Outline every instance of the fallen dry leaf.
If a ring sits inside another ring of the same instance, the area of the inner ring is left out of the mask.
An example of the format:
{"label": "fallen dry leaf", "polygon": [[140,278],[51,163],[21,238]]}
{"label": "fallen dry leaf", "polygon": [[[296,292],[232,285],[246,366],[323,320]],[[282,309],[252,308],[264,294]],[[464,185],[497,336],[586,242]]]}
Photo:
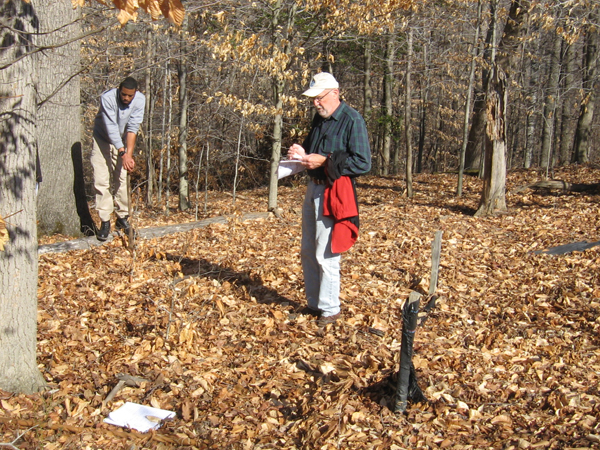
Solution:
{"label": "fallen dry leaf", "polygon": [[[135,262],[118,239],[94,249],[40,256],[38,335],[39,366],[51,390],[36,396],[0,394],[0,442],[12,442],[16,432],[37,425],[19,440],[19,449],[47,449],[212,448],[350,449],[423,448],[597,448],[600,419],[600,320],[600,247],[555,257],[531,252],[576,241],[600,241],[599,195],[525,191],[507,196],[509,213],[496,217],[473,219],[481,188],[479,179],[466,178],[463,198],[454,197],[456,176],[415,174],[415,198],[401,197],[403,179],[364,177],[357,180],[361,206],[360,240],[342,259],[343,322],[321,334],[311,319],[289,320],[289,312],[305,305],[300,264],[300,217],[294,212],[302,202],[304,188],[281,187],[279,194],[284,220],[235,221],[139,242]],[[429,402],[409,405],[405,416],[393,413],[402,324],[401,309],[411,290],[429,286],[432,240],[437,229],[443,231],[437,303],[415,335],[414,360],[418,381]],[[142,436],[101,423],[108,413],[128,400],[178,412],[153,435]],[[212,192],[209,214],[220,215],[263,210],[268,195],[266,189],[256,189],[232,206],[230,196]],[[193,220],[190,214],[161,215],[141,209],[135,218],[139,228]],[[558,169],[555,177],[574,182],[594,182],[600,178],[600,170],[590,165]],[[122,389],[108,405],[103,403],[120,372],[149,381]],[[507,190],[538,181],[534,170],[509,173]],[[382,336],[369,332],[370,326],[385,331]]]}

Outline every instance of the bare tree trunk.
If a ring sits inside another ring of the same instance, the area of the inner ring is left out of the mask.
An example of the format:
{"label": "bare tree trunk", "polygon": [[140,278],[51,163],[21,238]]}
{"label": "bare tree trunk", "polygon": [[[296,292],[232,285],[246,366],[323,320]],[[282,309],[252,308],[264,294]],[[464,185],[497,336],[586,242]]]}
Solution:
{"label": "bare tree trunk", "polygon": [[498,49],[497,55],[492,54],[492,61],[497,61],[492,67],[487,94],[485,150],[484,167],[484,183],[480,206],[475,216],[481,216],[506,211],[505,191],[506,179],[506,136],[507,122],[506,118],[507,110],[507,74],[512,72],[518,53],[518,49],[521,44],[524,25],[528,16],[529,0],[513,0],[510,7],[509,14]]}
{"label": "bare tree trunk", "polygon": [[[275,211],[277,208],[277,196],[278,176],[277,174],[279,162],[281,158],[281,152],[283,125],[283,116],[281,113],[277,113],[274,118],[273,131],[273,140],[271,150],[270,179],[268,205],[268,211]],[[274,105],[277,111],[282,111],[283,105],[282,97],[284,85],[284,81],[280,79],[273,79],[273,87]]]}
{"label": "bare tree trunk", "polygon": [[154,33],[151,28],[146,31],[147,45],[147,62],[145,86],[146,103],[145,105],[146,109],[145,113],[146,123],[146,146],[145,146],[147,186],[146,195],[146,203],[149,207],[153,207],[153,202],[154,190],[156,182],[156,177],[152,151],[153,127],[153,117],[155,101],[154,84],[152,74],[152,69],[154,62]]}
{"label": "bare tree trunk", "polygon": [[35,184],[36,180],[36,112],[35,85],[36,65],[33,57],[27,55],[15,62],[16,58],[33,50],[32,35],[39,20],[33,5],[19,0],[6,0],[0,8],[0,20],[9,26],[0,29],[0,38],[3,43],[3,50],[0,54],[0,65],[12,64],[0,71],[0,130],[3,137],[0,141],[0,216],[8,219],[6,224],[10,239],[0,253],[0,389],[11,392],[33,393],[43,388],[45,383],[36,363],[38,258],[37,249]]}
{"label": "bare tree trunk", "polygon": [[368,35],[364,49],[365,65],[364,88],[364,95],[363,116],[368,125],[370,120],[372,112],[372,93],[371,82],[372,60],[372,41]]}
{"label": "bare tree trunk", "polygon": [[498,16],[498,0],[490,0],[490,19],[483,52],[484,67],[482,70],[482,82],[481,91],[475,93],[472,118],[465,153],[465,162],[464,167],[470,169],[478,169],[481,165],[481,159],[482,155],[481,146],[482,138],[485,132],[486,102],[485,96],[487,89],[489,70],[485,67],[492,64],[494,60],[493,56],[496,46],[496,32]]}
{"label": "bare tree trunk", "polygon": [[161,146],[159,160],[159,167],[157,197],[157,199],[159,206],[162,202],[162,198],[164,174],[166,138],[166,124],[167,110],[166,106],[167,102],[167,94],[169,82],[169,71],[168,62],[166,62],[164,71],[163,94],[162,124],[161,131]]}
{"label": "bare tree trunk", "polygon": [[[273,134],[273,141],[271,154],[268,207],[268,211],[273,211],[277,212],[277,195],[278,179],[277,170],[281,156],[281,150],[283,131],[283,94],[285,86],[285,81],[281,74],[277,74],[272,77],[273,94],[273,103],[277,112],[274,117]],[[282,35],[280,35],[279,22],[280,15],[283,11],[283,0],[277,0],[273,8],[274,13],[271,21],[274,49],[279,49],[284,55],[289,55],[291,48],[291,41],[290,32],[293,28],[297,9],[297,5],[293,2],[288,12],[287,23]]]}
{"label": "bare tree trunk", "polygon": [[462,197],[463,179],[465,164],[465,157],[468,141],[469,127],[472,96],[475,77],[476,60],[481,22],[482,5],[481,0],[478,0],[477,22],[474,39],[472,45],[470,71],[466,102],[465,107],[465,113],[463,129],[463,143],[460,154],[457,192],[457,196]]}
{"label": "bare tree trunk", "polygon": [[[534,153],[535,141],[535,136],[537,120],[537,113],[534,106],[537,104],[538,94],[538,89],[536,88],[531,90],[531,99],[529,103],[532,106],[527,109],[526,120],[526,137],[524,153],[524,168],[528,169],[532,166]],[[526,71],[526,82],[528,87],[532,87],[532,74],[531,61],[528,57],[526,61],[527,66]]]}
{"label": "bare tree trunk", "polygon": [[562,88],[561,103],[560,147],[558,164],[563,165],[568,164],[572,158],[571,154],[574,137],[574,128],[572,118],[576,115],[571,105],[572,96],[571,93],[574,90],[575,56],[574,46],[567,43],[563,40],[563,44],[567,46],[564,56],[563,67],[566,67],[562,78],[564,83]]}
{"label": "bare tree trunk", "polygon": [[417,157],[417,166],[416,170],[420,174],[423,170],[423,161],[426,137],[427,113],[427,106],[429,102],[430,77],[429,76],[429,50],[429,43],[425,41],[422,48],[423,57],[424,73],[421,78],[420,89],[420,97],[421,99],[419,113],[419,135]]}
{"label": "bare tree trunk", "polygon": [[[241,147],[245,117],[241,113],[238,135],[235,165],[235,169],[232,192],[233,204],[235,205],[238,180],[241,151]],[[275,118],[276,128],[279,121],[279,129],[274,131],[274,140],[278,140],[279,144],[278,148],[280,149],[282,137],[282,114],[278,113]],[[249,102],[252,94],[252,87],[254,86],[259,69],[257,68],[248,93],[247,101]],[[281,103],[279,111],[282,110],[283,104],[281,98],[283,87],[283,81],[278,79],[275,81],[281,83],[281,90],[277,97]],[[277,195],[277,189],[275,189],[275,195]],[[277,161],[279,161],[279,156],[277,156]],[[277,179],[277,175],[275,175],[275,179]],[[276,206],[276,200],[275,202],[275,208]]]}
{"label": "bare tree trunk", "polygon": [[389,33],[387,41],[385,54],[384,77],[384,127],[383,131],[382,166],[382,174],[386,175],[390,174],[390,158],[392,138],[393,101],[394,67],[395,43],[395,33]]}
{"label": "bare tree trunk", "polygon": [[548,173],[552,160],[552,146],[554,139],[554,131],[556,107],[556,100],[558,93],[558,89],[560,73],[560,59],[561,45],[562,37],[555,35],[549,70],[546,97],[544,105],[544,118],[542,132],[541,165]]}
{"label": "bare tree trunk", "polygon": [[199,185],[202,166],[202,161],[204,149],[202,149],[198,154],[198,161],[196,177],[195,186],[195,219],[197,222],[199,215],[198,216],[199,209]]}
{"label": "bare tree trunk", "polygon": [[208,212],[207,211],[208,199],[208,177],[210,165],[210,142],[207,138],[206,162],[205,165],[205,188],[204,209],[204,213]]}
{"label": "bare tree trunk", "polygon": [[168,122],[166,132],[166,145],[165,143],[166,160],[165,193],[165,214],[170,215],[171,174],[171,136],[172,114],[173,107],[172,102],[173,98],[172,91],[172,85],[171,74],[168,72],[168,88],[167,92],[168,100]]}
{"label": "bare tree trunk", "polygon": [[487,112],[485,143],[485,151],[484,184],[479,209],[474,216],[483,216],[506,211],[505,191],[506,175],[506,109],[507,103],[506,78],[502,70],[494,71],[490,81],[487,96]]}
{"label": "bare tree trunk", "polygon": [[91,233],[94,227],[88,207],[84,184],[81,135],[80,82],[80,41],[73,42],[67,45],[60,45],[70,38],[80,33],[79,21],[80,9],[74,10],[70,0],[60,0],[53,2],[34,0],[33,4],[39,19],[39,34],[35,37],[36,45],[50,47],[46,50],[36,54],[35,59],[38,66],[38,80],[36,86],[38,107],[37,120],[37,130],[38,142],[44,143],[38,147],[43,179],[39,186],[37,202],[38,208],[38,231],[42,234],[52,234],[57,233],[74,236],[83,231]]}
{"label": "bare tree trunk", "polygon": [[[580,113],[575,134],[575,140],[573,158],[573,162],[584,163],[589,162],[589,150],[590,138],[594,113],[595,95],[594,82],[596,82],[598,61],[598,27],[589,26],[587,29],[584,58],[584,70],[583,83],[584,97],[581,103]],[[598,14],[596,13],[591,15],[592,20],[597,18]]]}
{"label": "bare tree trunk", "polygon": [[186,43],[188,26],[188,14],[184,19],[181,31],[180,56],[178,75],[179,79],[179,105],[180,109],[179,126],[179,207],[180,211],[184,211],[190,208],[189,195],[188,168],[187,142],[188,130],[188,105],[189,99],[188,95],[187,80],[188,71],[187,66],[187,47]]}
{"label": "bare tree trunk", "polygon": [[412,198],[414,194],[413,190],[412,169],[413,164],[412,147],[412,131],[411,127],[412,117],[412,84],[411,80],[412,72],[413,44],[413,29],[409,24],[407,36],[407,63],[405,79],[405,109],[404,107],[405,125],[404,129],[405,131],[406,159],[406,171],[407,197]]}

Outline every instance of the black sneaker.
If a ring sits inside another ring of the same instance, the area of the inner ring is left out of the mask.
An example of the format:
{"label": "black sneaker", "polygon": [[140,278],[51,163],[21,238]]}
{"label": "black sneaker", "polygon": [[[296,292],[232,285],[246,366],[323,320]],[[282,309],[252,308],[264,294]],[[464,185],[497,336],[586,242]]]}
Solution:
{"label": "black sneaker", "polygon": [[129,233],[130,225],[128,221],[128,216],[125,217],[116,219],[116,228],[123,231],[126,235],[127,234]]}
{"label": "black sneaker", "polygon": [[131,233],[131,237],[135,239],[136,234],[134,229],[129,225],[129,221],[126,219],[129,219],[129,215],[124,217],[119,217],[115,223],[115,226],[117,229],[122,231],[124,235],[129,237],[129,233]]}
{"label": "black sneaker", "polygon": [[110,221],[102,221],[100,227],[97,232],[96,236],[98,240],[102,241],[106,241],[110,232],[111,224],[110,226]]}

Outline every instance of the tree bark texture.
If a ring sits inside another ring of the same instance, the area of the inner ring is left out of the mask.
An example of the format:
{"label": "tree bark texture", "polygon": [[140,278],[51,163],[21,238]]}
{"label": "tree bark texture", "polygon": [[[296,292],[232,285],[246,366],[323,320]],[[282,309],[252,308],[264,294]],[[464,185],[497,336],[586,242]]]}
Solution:
{"label": "tree bark texture", "polygon": [[[276,210],[278,203],[277,195],[278,179],[278,167],[281,156],[281,151],[283,128],[283,117],[282,113],[277,113],[274,118],[273,129],[273,139],[271,151],[270,177],[268,203],[268,210],[272,211]],[[284,85],[284,81],[280,79],[273,79],[273,85],[274,105],[277,111],[282,111],[283,105],[282,97]]]}
{"label": "tree bark texture", "polygon": [[187,66],[187,53],[186,38],[188,27],[188,17],[186,14],[181,31],[180,57],[178,74],[179,78],[179,104],[180,108],[179,123],[179,207],[180,211],[185,211],[190,207],[189,196],[188,165],[187,145],[188,127],[188,110],[189,100],[187,82],[188,71]]}
{"label": "tree bark texture", "polygon": [[33,393],[40,390],[45,384],[36,362],[37,308],[37,284],[38,268],[35,189],[36,175],[36,138],[35,57],[22,55],[33,50],[32,33],[39,19],[32,5],[19,0],[7,0],[1,7],[0,21],[11,25],[0,30],[3,47],[0,53],[0,63],[4,65],[12,61],[17,61],[0,72],[0,134],[0,216],[7,218],[9,241],[0,255],[0,389],[11,392]]}
{"label": "tree bark texture", "polygon": [[372,57],[372,43],[371,39],[367,39],[364,49],[365,72],[364,79],[364,95],[363,116],[366,122],[369,124],[372,113],[372,100],[373,94],[371,84],[371,71],[373,70]]}
{"label": "tree bark texture", "polygon": [[152,142],[153,138],[153,125],[154,107],[156,103],[156,98],[154,88],[153,74],[152,68],[154,64],[154,34],[151,28],[146,31],[147,45],[147,50],[146,54],[147,60],[147,66],[145,74],[145,94],[146,98],[145,111],[146,130],[145,139],[145,148],[146,170],[147,181],[146,198],[146,202],[147,206],[152,207],[154,203],[154,194],[156,183],[156,176],[152,150],[153,148]]}
{"label": "tree bark texture", "polygon": [[563,41],[563,43],[566,48],[564,52],[563,63],[561,66],[564,70],[561,77],[564,83],[562,87],[561,102],[560,143],[559,159],[558,164],[563,165],[568,164],[571,160],[574,136],[573,118],[577,115],[574,109],[571,105],[573,97],[569,94],[574,90],[574,78],[573,74],[575,69],[575,55],[574,46]]}
{"label": "tree bark texture", "polygon": [[167,91],[168,103],[168,113],[166,137],[166,141],[165,148],[162,150],[166,152],[166,163],[165,186],[165,212],[168,216],[170,212],[171,178],[171,136],[173,105],[172,82],[170,71],[167,74],[168,87]]}
{"label": "tree bark texture", "polygon": [[[281,149],[283,138],[283,95],[285,87],[285,79],[282,73],[272,75],[273,102],[276,112],[274,116],[273,129],[273,135],[271,151],[268,204],[268,211],[275,211],[277,214],[278,198],[277,192],[278,184],[278,167],[281,156]],[[275,48],[281,48],[282,53],[289,55],[291,50],[291,41],[290,30],[292,30],[297,10],[296,4],[290,5],[288,10],[287,23],[283,30],[280,30],[280,16],[284,11],[284,4],[282,0],[278,0],[274,5],[274,12],[271,23],[272,40]]]}
{"label": "tree bark texture", "polygon": [[478,1],[477,23],[471,51],[471,58],[469,78],[465,108],[465,114],[463,124],[463,142],[459,157],[459,170],[457,192],[457,196],[462,196],[463,182],[463,178],[465,166],[465,158],[468,141],[470,117],[471,105],[475,76],[477,48],[481,23],[482,4],[481,0]]}
{"label": "tree bark texture", "polygon": [[384,70],[384,115],[383,143],[382,154],[382,175],[386,175],[390,174],[391,159],[390,161],[392,139],[393,93],[394,72],[393,72],[395,49],[395,34],[391,33],[387,39]]}
{"label": "tree bark texture", "polygon": [[[594,114],[595,92],[594,85],[597,76],[599,31],[597,26],[589,26],[587,30],[584,58],[584,68],[583,85],[584,97],[581,103],[580,113],[575,134],[574,155],[573,162],[584,163],[589,162],[589,152],[590,138]],[[598,14],[594,14],[593,17],[598,17]]]}
{"label": "tree bark texture", "polygon": [[423,65],[425,69],[420,84],[420,96],[419,121],[419,133],[417,157],[417,164],[416,169],[417,173],[421,173],[423,170],[423,163],[425,148],[425,144],[427,133],[428,111],[430,86],[429,67],[429,46],[427,40],[423,45],[422,51],[423,53]]}
{"label": "tree bark texture", "polygon": [[558,94],[558,89],[560,73],[560,55],[562,44],[562,38],[558,35],[554,37],[553,50],[550,56],[551,60],[549,70],[548,82],[544,107],[544,116],[542,136],[542,141],[541,164],[542,168],[549,169],[552,163],[552,154],[554,138],[554,132],[556,105],[556,101]]}
{"label": "tree bark texture", "polygon": [[492,50],[496,44],[496,33],[495,33],[497,21],[497,0],[491,0],[489,5],[490,9],[490,21],[486,35],[483,52],[483,56],[484,66],[481,71],[482,84],[480,90],[475,90],[475,94],[472,118],[465,151],[465,158],[464,169],[480,169],[482,155],[481,144],[485,129],[486,105],[485,95],[487,91],[488,79],[489,70],[485,67],[493,63]]}
{"label": "tree bark texture", "polygon": [[412,117],[412,84],[411,80],[412,70],[413,44],[413,30],[409,25],[407,35],[407,63],[405,79],[405,106],[404,110],[405,122],[404,133],[406,149],[406,173],[407,195],[410,199],[414,196],[413,188],[413,184],[412,169],[413,165],[412,144],[412,131],[411,127]]}
{"label": "tree bark texture", "polygon": [[78,20],[80,9],[74,9],[70,0],[59,0],[55,2],[40,0],[32,0],[33,4],[38,16],[40,33],[34,38],[37,46],[56,46],[35,54],[38,77],[36,85],[38,106],[37,119],[37,129],[38,149],[43,180],[39,185],[37,201],[38,215],[38,229],[41,234],[56,234],[76,235],[82,232],[91,232],[94,227],[88,207],[83,176],[83,168],[81,135],[80,79],[78,74],[80,70],[80,42],[76,41],[65,45],[60,44],[81,33]]}
{"label": "tree bark texture", "polygon": [[484,216],[506,211],[505,191],[506,177],[506,119],[507,97],[506,77],[502,70],[496,68],[490,80],[487,96],[486,121],[485,150],[483,190],[479,208],[475,215]]}

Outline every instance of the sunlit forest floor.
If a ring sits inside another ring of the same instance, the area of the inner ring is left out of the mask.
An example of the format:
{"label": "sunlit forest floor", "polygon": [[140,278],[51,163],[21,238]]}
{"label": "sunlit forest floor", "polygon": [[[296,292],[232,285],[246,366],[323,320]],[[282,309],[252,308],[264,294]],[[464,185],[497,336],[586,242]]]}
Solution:
{"label": "sunlit forest floor", "polygon": [[[357,184],[362,215],[359,242],[342,258],[342,321],[320,331],[308,317],[291,318],[289,312],[305,305],[300,260],[300,208],[305,186],[300,179],[279,189],[280,218],[241,221],[242,213],[266,210],[267,189],[239,192],[234,205],[230,194],[209,192],[200,217],[229,216],[229,222],[153,239],[138,239],[135,252],[130,252],[121,237],[89,250],[40,255],[38,335],[38,365],[48,383],[48,390],[35,396],[15,395],[0,391],[0,442],[13,442],[18,449],[367,449],[600,448],[600,246],[563,255],[551,255],[535,252],[573,242],[600,241],[600,194],[516,189],[543,179],[538,171],[511,171],[507,181],[508,213],[488,218],[473,218],[481,193],[481,180],[466,177],[463,197],[456,198],[456,174],[414,175],[414,199],[406,198],[403,177],[362,177]],[[427,292],[431,268],[431,245],[436,230],[443,231],[437,305],[416,333],[413,362],[427,402],[409,404],[406,414],[393,413],[402,324],[402,306],[411,291]],[[105,417],[127,401],[175,411],[177,418],[164,422],[159,430],[145,434],[103,423]],[[165,215],[163,210],[136,210],[134,227],[141,228],[195,220],[195,211]],[[598,183],[600,167],[575,166],[555,171],[554,178],[576,183]],[[117,374],[127,374],[147,380],[120,390],[111,402],[103,402],[119,380]]]}

